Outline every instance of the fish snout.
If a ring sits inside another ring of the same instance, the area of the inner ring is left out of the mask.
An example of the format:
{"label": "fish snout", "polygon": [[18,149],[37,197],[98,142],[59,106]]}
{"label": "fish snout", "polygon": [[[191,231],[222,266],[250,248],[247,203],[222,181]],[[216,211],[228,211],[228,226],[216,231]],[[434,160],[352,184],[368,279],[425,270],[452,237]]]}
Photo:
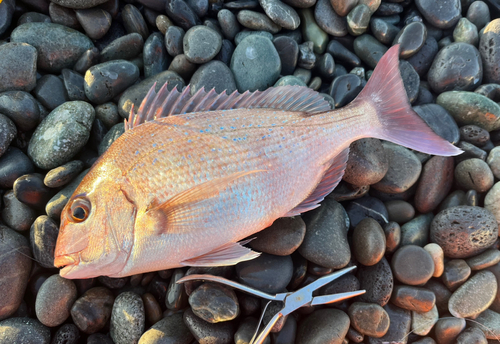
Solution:
{"label": "fish snout", "polygon": [[65,267],[70,265],[74,265],[78,264],[79,260],[75,255],[65,255],[57,256],[56,254],[54,261],[54,266],[60,268]]}

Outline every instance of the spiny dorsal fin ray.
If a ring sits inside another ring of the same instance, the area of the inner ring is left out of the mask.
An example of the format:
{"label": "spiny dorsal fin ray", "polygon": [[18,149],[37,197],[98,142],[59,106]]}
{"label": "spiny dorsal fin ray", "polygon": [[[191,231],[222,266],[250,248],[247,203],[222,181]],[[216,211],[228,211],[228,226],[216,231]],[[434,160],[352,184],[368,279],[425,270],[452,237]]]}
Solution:
{"label": "spiny dorsal fin ray", "polygon": [[162,86],[158,93],[154,91],[156,84],[150,90],[139,107],[137,114],[131,109],[129,118],[125,126],[127,131],[145,122],[172,115],[193,112],[201,112],[242,108],[270,108],[289,111],[303,112],[309,114],[313,114],[331,110],[329,103],[317,92],[309,88],[300,86],[282,86],[270,88],[264,91],[246,92],[241,94],[235,91],[229,95],[225,92],[218,94],[212,88],[208,93],[202,88],[193,95],[190,95],[190,88],[189,84],[182,92],[177,91],[177,87],[168,92],[167,83]]}
{"label": "spiny dorsal fin ray", "polygon": [[330,193],[331,193],[341,180],[345,171],[349,152],[349,148],[346,148],[335,157],[328,168],[325,172],[322,179],[318,184],[313,192],[304,200],[298,205],[283,216],[285,217],[289,217],[298,215],[305,212],[309,211],[318,207],[320,202]]}

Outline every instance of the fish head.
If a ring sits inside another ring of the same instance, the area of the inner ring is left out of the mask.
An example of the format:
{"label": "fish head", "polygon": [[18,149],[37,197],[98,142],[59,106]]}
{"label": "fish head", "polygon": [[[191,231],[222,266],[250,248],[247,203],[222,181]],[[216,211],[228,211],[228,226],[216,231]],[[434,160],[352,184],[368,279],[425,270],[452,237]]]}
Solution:
{"label": "fish head", "polygon": [[68,279],[115,275],[122,271],[130,256],[134,241],[134,228],[136,209],[133,203],[125,192],[120,181],[121,174],[112,173],[109,169],[104,173],[91,169],[82,181],[62,211],[60,229],[56,244],[54,265],[61,268],[60,275]]}

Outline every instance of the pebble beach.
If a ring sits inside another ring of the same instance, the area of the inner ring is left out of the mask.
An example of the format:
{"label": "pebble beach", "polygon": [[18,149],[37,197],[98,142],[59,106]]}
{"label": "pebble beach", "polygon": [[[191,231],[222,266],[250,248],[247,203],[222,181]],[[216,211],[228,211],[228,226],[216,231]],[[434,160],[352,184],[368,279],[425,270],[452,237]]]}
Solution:
{"label": "pebble beach", "polygon": [[[495,0],[50,0],[0,0],[0,344],[249,344],[267,302],[221,284],[198,281],[175,283],[184,276],[203,273],[220,276],[271,294],[295,290],[342,268],[356,265],[356,269],[319,289],[313,296],[367,290],[361,296],[328,305],[303,307],[277,322],[264,344],[483,344],[500,343],[500,3]],[[400,43],[400,71],[411,106],[436,134],[465,151],[454,158],[429,155],[371,137],[351,143],[346,171],[338,187],[323,200],[320,207],[299,216],[280,218],[246,245],[261,254],[258,258],[227,267],[188,267],[117,278],[64,279],[53,263],[62,209],[92,165],[124,131],[124,120],[133,108],[137,109],[152,86],[182,89],[190,84],[192,94],[203,88],[226,93],[265,90],[274,86],[305,86],[319,92],[334,110],[346,106],[361,92],[386,50]],[[273,301],[262,316],[264,327],[284,305]]]}

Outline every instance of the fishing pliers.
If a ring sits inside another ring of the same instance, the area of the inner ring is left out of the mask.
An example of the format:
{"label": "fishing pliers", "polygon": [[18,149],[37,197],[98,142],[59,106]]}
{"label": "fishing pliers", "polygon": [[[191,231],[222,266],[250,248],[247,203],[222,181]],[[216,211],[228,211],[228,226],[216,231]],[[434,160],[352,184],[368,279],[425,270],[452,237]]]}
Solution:
{"label": "fishing pliers", "polygon": [[[342,301],[346,299],[364,294],[366,291],[362,290],[319,296],[313,296],[313,292],[343,275],[355,269],[357,266],[351,266],[321,277],[304,287],[294,292],[279,293],[274,295],[266,293],[242,284],[226,279],[222,277],[205,274],[195,274],[186,276],[180,279],[177,283],[181,283],[196,280],[202,280],[220,283],[234,288],[255,296],[269,300],[260,318],[258,327],[254,336],[249,344],[262,344],[278,320],[283,317],[304,306],[311,306],[327,304]],[[271,301],[279,301],[284,302],[284,306],[280,311],[276,313],[262,331],[257,335],[259,327],[267,307]]]}

